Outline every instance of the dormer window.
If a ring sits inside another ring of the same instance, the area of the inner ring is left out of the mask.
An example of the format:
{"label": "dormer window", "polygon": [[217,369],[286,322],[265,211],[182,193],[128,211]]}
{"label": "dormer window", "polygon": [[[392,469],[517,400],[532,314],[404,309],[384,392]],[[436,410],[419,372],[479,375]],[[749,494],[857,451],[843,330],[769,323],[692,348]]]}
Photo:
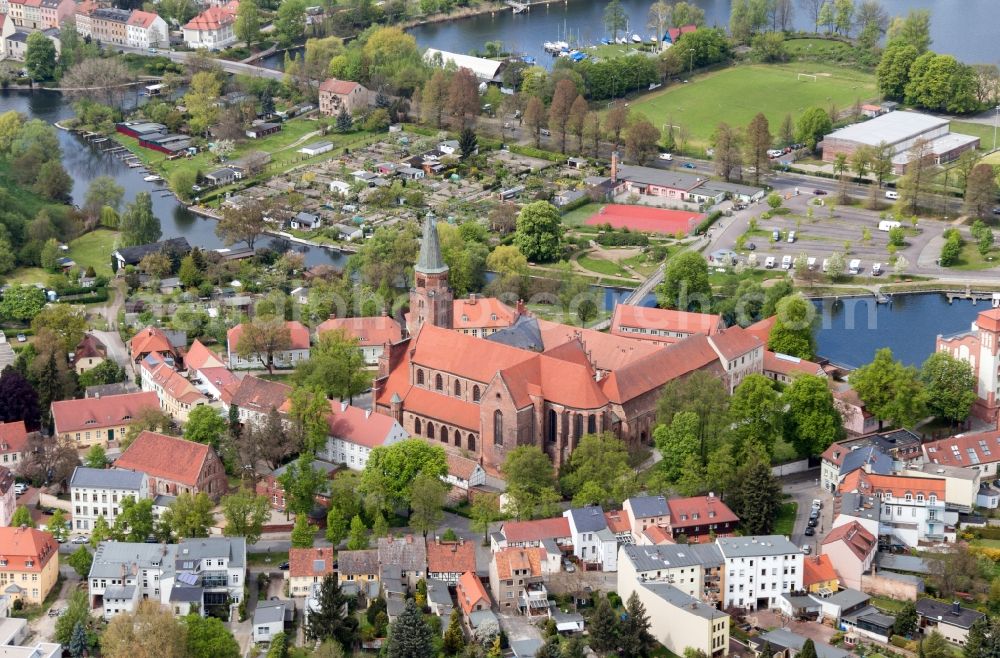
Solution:
{"label": "dormer window", "polygon": [[26,562],[26,567],[30,568],[34,566],[34,560],[31,559],[27,559]]}
{"label": "dormer window", "polygon": [[917,502],[921,503],[924,502],[924,495],[922,494],[917,494],[916,498]]}
{"label": "dormer window", "polygon": [[6,567],[8,564],[8,560],[5,558],[0,558],[0,567]]}
{"label": "dormer window", "polygon": [[124,421],[128,421],[132,419],[133,418],[129,415],[125,415],[122,420]]}
{"label": "dormer window", "polygon": [[90,419],[85,422],[86,425],[91,425],[96,424],[96,420],[92,419]]}

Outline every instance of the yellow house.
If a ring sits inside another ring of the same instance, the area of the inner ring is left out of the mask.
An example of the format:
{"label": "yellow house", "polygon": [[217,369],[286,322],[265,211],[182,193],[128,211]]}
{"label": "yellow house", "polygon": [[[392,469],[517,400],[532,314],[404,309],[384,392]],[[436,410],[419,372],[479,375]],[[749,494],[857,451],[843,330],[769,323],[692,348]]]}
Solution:
{"label": "yellow house", "polygon": [[289,552],[289,569],[284,573],[289,582],[289,595],[294,596],[307,596],[310,592],[313,585],[321,582],[326,575],[335,573],[334,564],[334,549],[330,547],[321,548],[292,548]]}
{"label": "yellow house", "polygon": [[56,582],[59,570],[58,545],[51,534],[33,528],[21,527],[1,527],[0,532],[0,589],[14,600],[21,600],[26,604],[41,604]]}
{"label": "yellow house", "polygon": [[375,548],[366,550],[342,551],[338,553],[338,564],[337,568],[338,580],[341,587],[350,590],[367,592],[369,583],[374,584],[376,592],[379,581],[379,569],[378,552]]}
{"label": "yellow house", "polygon": [[803,563],[803,586],[809,593],[834,592],[839,591],[839,580],[829,555],[823,554],[815,556],[805,556]]}
{"label": "yellow house", "polygon": [[123,440],[129,426],[145,412],[151,409],[160,409],[160,404],[155,391],[90,398],[56,401],[52,403],[51,410],[56,436],[71,442],[78,450],[87,449],[94,445],[107,446],[108,442]]}

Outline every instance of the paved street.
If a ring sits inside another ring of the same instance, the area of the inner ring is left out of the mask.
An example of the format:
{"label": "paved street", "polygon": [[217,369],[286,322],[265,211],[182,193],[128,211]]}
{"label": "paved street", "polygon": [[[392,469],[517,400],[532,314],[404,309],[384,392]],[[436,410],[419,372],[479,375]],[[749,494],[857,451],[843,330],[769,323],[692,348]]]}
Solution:
{"label": "paved street", "polygon": [[[790,540],[797,546],[810,545],[813,554],[817,553],[819,546],[819,541],[832,526],[832,496],[829,492],[825,492],[818,486],[819,468],[782,479],[783,492],[790,495],[790,500],[797,503],[797,513]],[[816,533],[812,538],[804,535],[810,513],[812,500],[817,498],[824,502],[816,529]]]}
{"label": "paved street", "polygon": [[[65,608],[70,595],[80,582],[80,578],[71,567],[61,565],[60,572],[64,578],[59,596],[50,609],[61,609]],[[49,616],[47,613],[29,623],[29,628],[35,636],[47,641],[54,637],[55,623],[58,616]]]}

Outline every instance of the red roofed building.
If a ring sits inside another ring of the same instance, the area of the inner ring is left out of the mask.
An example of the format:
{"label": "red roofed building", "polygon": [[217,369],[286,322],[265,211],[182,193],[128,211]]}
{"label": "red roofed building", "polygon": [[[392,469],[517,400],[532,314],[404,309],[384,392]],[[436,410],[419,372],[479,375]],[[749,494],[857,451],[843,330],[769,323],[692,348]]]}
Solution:
{"label": "red roofed building", "polygon": [[11,469],[0,465],[0,527],[9,526],[16,508],[15,480]]}
{"label": "red roofed building", "polygon": [[207,445],[148,431],[142,431],[115,463],[115,467],[145,473],[149,480],[150,495],[169,495],[176,496],[182,493],[205,493],[216,500],[227,491],[227,480],[223,465],[213,448]]}
{"label": "red roofed building", "polygon": [[27,604],[40,605],[55,584],[58,576],[58,545],[51,534],[33,528],[17,527],[0,527],[0,584],[11,601],[19,600]]}
{"label": "red roofed building", "polygon": [[516,610],[529,616],[541,616],[550,614],[550,604],[546,587],[543,581],[545,575],[552,573],[560,568],[558,561],[553,566],[544,548],[519,548],[513,547],[501,550],[493,554],[493,559],[490,564],[490,584],[493,595],[501,612],[505,611]]}
{"label": "red roofed building", "polygon": [[489,297],[483,297],[473,293],[466,299],[453,300],[452,323],[451,328],[462,333],[484,338],[504,328],[511,326],[518,316],[518,311],[505,304],[498,299]]}
{"label": "red roofed building", "polygon": [[207,347],[199,340],[196,339],[188,350],[185,356],[184,363],[185,367],[189,370],[201,370],[204,368],[225,367],[224,359]]}
{"label": "red roofed building", "polygon": [[488,594],[482,582],[474,572],[466,572],[460,578],[456,587],[456,596],[460,607],[466,617],[473,612],[483,610],[489,610],[491,607],[491,602]]}
{"label": "red roofed building", "polygon": [[24,421],[16,421],[7,423],[0,423],[0,462],[4,466],[16,470],[17,466],[23,459],[27,448],[28,434]]}
{"label": "red roofed building", "polygon": [[443,541],[438,537],[426,540],[427,564],[427,577],[437,579],[452,585],[456,585],[462,575],[467,572],[476,573],[476,543],[462,539],[453,542]]}
{"label": "red roofed building", "polygon": [[323,548],[290,548],[289,553],[289,568],[285,572],[285,577],[289,583],[289,595],[294,596],[307,596],[313,584],[320,583],[326,575],[335,573],[335,556],[334,549],[330,547]]}
{"label": "red roofed building", "polygon": [[773,380],[787,385],[798,375],[803,374],[814,375],[826,378],[827,374],[818,363],[783,354],[765,350],[763,362],[763,374]]}
{"label": "red roofed building", "polygon": [[674,540],[681,535],[686,536],[689,544],[713,541],[712,537],[730,536],[739,523],[739,519],[722,500],[713,495],[668,499],[670,514],[668,526]]}
{"label": "red roofed building", "polygon": [[161,409],[173,418],[182,422],[186,422],[191,410],[197,406],[208,404],[208,398],[203,394],[187,379],[182,376],[168,363],[161,360],[157,352],[146,357],[140,364],[140,378],[143,390],[151,391],[157,394]]}
{"label": "red roofed building", "polygon": [[975,469],[982,472],[981,480],[985,482],[996,478],[1000,472],[1000,430],[975,434],[961,434],[941,440],[923,444],[922,449],[928,463]]}
{"label": "red roofed building", "polygon": [[857,521],[834,527],[822,541],[821,553],[823,557],[827,557],[844,587],[858,590],[862,590],[862,574],[870,570],[878,547],[878,539]]}
{"label": "red roofed building", "polygon": [[288,385],[263,379],[252,375],[247,375],[233,386],[225,386],[222,392],[222,401],[228,414],[230,406],[236,406],[238,410],[238,418],[241,423],[253,423],[260,424],[265,421],[271,410],[281,410],[288,401],[292,389]]}
{"label": "red roofed building", "polygon": [[192,49],[206,48],[210,50],[216,50],[224,48],[236,41],[236,36],[234,30],[234,24],[239,5],[238,0],[233,0],[222,6],[212,6],[196,16],[183,26],[183,37],[186,44]]}
{"label": "red roofed building", "polygon": [[658,345],[672,344],[698,333],[714,336],[725,328],[721,315],[697,313],[623,304],[617,304],[613,312],[610,333],[614,335],[648,341]]}
{"label": "red roofed building", "polygon": [[563,516],[529,521],[509,521],[504,523],[498,532],[494,533],[491,538],[491,547],[494,552],[511,547],[540,547],[543,540],[552,540],[561,547],[570,547],[572,543],[572,537],[568,519]]}
{"label": "red roofed building", "polygon": [[129,426],[149,410],[158,410],[160,406],[159,399],[154,391],[141,392],[95,398],[54,401],[51,406],[55,435],[72,442],[77,449],[85,449],[97,444],[106,447],[109,442],[123,439]]}
{"label": "red roofed building", "polygon": [[359,471],[364,469],[372,449],[381,446],[388,446],[408,438],[406,431],[390,416],[331,400],[330,405],[331,410],[327,417],[329,432],[326,444],[323,450],[319,451],[318,457],[333,463],[343,464],[353,470]]}
{"label": "red roofed building", "polygon": [[892,536],[895,542],[915,547],[924,542],[955,541],[955,527],[958,521],[958,512],[945,509],[946,491],[946,481],[942,479],[871,473],[859,469],[846,474],[839,487],[840,493],[857,493],[867,497],[872,497],[881,503],[880,531]]}
{"label": "red roofed building", "polygon": [[344,107],[351,115],[369,106],[370,91],[357,82],[339,80],[334,78],[330,78],[321,83],[319,90],[319,107],[321,112],[328,116],[336,116]]}
{"label": "red roofed building", "polygon": [[76,346],[73,352],[73,363],[74,369],[79,375],[103,363],[107,356],[106,348],[103,343],[92,334],[85,334],[83,338]]}
{"label": "red roofed building", "polygon": [[949,336],[937,336],[936,351],[943,352],[970,364],[976,378],[976,386],[977,400],[972,409],[972,414],[994,426],[1000,416],[1000,398],[997,393],[1000,388],[1000,309],[992,309],[979,313],[969,331]]}
{"label": "red roofed building", "polygon": [[812,593],[823,593],[828,595],[839,591],[839,578],[834,568],[829,555],[823,554],[814,556],[805,556],[803,560],[803,588]]}
{"label": "red roofed building", "polygon": [[472,488],[486,484],[486,472],[477,462],[454,453],[449,452],[446,456],[448,469],[448,473],[444,479],[446,483],[467,491]]}
{"label": "red roofed building", "polygon": [[385,345],[399,342],[402,337],[402,329],[396,319],[384,315],[372,317],[338,318],[328,319],[319,325],[316,330],[317,338],[321,337],[324,332],[342,330],[348,335],[356,339],[358,346],[361,350],[368,365],[376,365]]}
{"label": "red roofed building", "polygon": [[158,327],[148,326],[137,333],[129,342],[130,355],[134,363],[138,364],[147,356],[152,353],[159,353],[174,360],[177,369],[183,369],[183,363],[186,341],[186,336],[173,333],[169,334]]}
{"label": "red roofed building", "polygon": [[[309,359],[310,345],[309,331],[303,324],[297,321],[286,321],[285,325],[291,338],[288,349],[273,351],[269,356],[264,349],[257,353],[245,358],[237,354],[237,346],[246,328],[244,324],[239,324],[227,331],[227,355],[229,367],[233,369],[259,369],[271,366],[278,368],[293,368],[298,362]],[[266,363],[267,358],[271,360],[270,364]]]}
{"label": "red roofed building", "polygon": [[143,49],[161,47],[168,46],[168,28],[166,22],[155,13],[138,10],[133,10],[127,24],[127,40],[130,47]]}

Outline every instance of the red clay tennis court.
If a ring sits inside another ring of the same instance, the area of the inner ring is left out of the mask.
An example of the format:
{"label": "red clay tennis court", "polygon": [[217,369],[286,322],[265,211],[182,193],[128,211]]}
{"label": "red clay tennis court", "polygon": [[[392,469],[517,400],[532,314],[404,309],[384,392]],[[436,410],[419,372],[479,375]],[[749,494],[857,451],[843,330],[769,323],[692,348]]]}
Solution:
{"label": "red clay tennis court", "polygon": [[631,230],[646,232],[656,232],[665,234],[690,233],[704,217],[700,213],[685,211],[664,209],[641,206],[614,204],[608,204],[585,221],[586,225],[598,225],[607,223],[616,228],[627,227]]}

